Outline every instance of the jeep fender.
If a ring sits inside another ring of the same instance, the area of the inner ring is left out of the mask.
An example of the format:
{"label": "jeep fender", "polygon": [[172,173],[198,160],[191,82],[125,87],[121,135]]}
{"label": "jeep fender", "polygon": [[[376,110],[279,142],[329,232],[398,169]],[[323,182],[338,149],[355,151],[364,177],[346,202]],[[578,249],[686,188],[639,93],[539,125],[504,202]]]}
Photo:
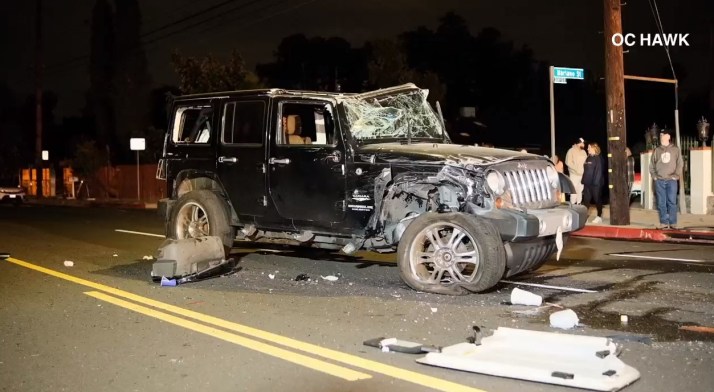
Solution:
{"label": "jeep fender", "polygon": [[182,195],[190,191],[197,190],[210,190],[216,193],[224,199],[229,209],[228,213],[230,224],[234,226],[239,226],[240,222],[235,208],[232,204],[224,187],[215,172],[188,169],[182,171],[177,174],[174,184],[172,199],[176,200]]}

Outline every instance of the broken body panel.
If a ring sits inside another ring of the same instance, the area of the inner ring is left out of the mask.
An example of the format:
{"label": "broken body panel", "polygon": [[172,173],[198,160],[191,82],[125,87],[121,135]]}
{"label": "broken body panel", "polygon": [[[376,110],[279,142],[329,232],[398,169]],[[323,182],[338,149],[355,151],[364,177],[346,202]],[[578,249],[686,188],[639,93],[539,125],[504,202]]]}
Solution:
{"label": "broken body panel", "polygon": [[[278,90],[263,90],[180,97],[173,104],[172,129],[166,139],[164,155],[159,165],[158,177],[165,179],[169,198],[162,201],[169,238],[176,238],[178,233],[174,204],[183,204],[180,197],[192,191],[211,190],[220,196],[228,223],[240,240],[275,242],[353,251],[361,248],[380,251],[395,251],[407,227],[425,213],[462,213],[482,219],[495,228],[507,263],[502,274],[511,275],[536,268],[556,250],[556,235],[577,230],[585,224],[586,212],[582,207],[559,204],[558,195],[561,181],[550,162],[542,157],[510,151],[450,144],[441,120],[426,100],[427,92],[410,84],[357,95]],[[468,241],[478,242],[476,233],[456,244],[457,235],[464,229],[450,229],[452,251],[447,255],[449,275],[461,275],[453,268]],[[206,128],[211,136],[204,140],[196,137]],[[445,244],[447,239],[432,238],[435,244]],[[434,245],[427,251],[434,252],[442,246]]]}

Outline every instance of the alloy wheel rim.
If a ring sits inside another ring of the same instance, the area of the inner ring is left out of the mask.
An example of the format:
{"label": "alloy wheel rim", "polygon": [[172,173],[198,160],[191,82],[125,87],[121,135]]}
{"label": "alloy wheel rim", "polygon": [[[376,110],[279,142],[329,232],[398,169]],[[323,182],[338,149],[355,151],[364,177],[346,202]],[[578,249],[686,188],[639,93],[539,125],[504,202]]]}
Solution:
{"label": "alloy wheel rim", "polygon": [[176,228],[177,238],[180,239],[205,237],[210,235],[210,227],[207,214],[204,208],[199,204],[195,202],[189,202],[182,206],[177,215]]}
{"label": "alloy wheel rim", "polygon": [[441,222],[427,226],[419,232],[410,246],[409,257],[410,270],[414,278],[423,283],[432,285],[439,284],[473,283],[479,270],[480,262],[480,253],[472,236],[463,228],[452,223]]}

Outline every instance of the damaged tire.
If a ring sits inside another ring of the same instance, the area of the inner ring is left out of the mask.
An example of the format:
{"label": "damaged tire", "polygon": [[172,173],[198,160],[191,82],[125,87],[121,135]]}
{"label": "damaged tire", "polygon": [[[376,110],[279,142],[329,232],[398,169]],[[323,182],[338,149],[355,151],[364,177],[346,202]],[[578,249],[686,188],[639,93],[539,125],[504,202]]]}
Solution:
{"label": "damaged tire", "polygon": [[205,190],[193,190],[181,196],[171,210],[171,215],[167,229],[167,237],[173,239],[197,238],[207,236],[216,236],[220,238],[223,244],[226,257],[230,253],[235,237],[235,228],[230,225],[229,220],[228,207],[225,201],[213,191]]}
{"label": "damaged tire", "polygon": [[471,292],[482,292],[496,285],[504,274],[506,262],[505,251],[500,235],[494,226],[488,221],[462,213],[424,213],[418,217],[408,226],[400,240],[397,253],[400,276],[405,283],[416,290],[440,294],[461,295]]}

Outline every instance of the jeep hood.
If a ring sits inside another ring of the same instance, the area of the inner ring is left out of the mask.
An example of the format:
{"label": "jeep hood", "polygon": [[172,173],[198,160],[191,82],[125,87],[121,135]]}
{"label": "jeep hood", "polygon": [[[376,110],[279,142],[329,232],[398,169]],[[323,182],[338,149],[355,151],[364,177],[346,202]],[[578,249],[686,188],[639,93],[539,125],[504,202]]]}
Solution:
{"label": "jeep hood", "polygon": [[398,164],[402,163],[443,164],[462,167],[469,165],[476,165],[481,166],[494,164],[510,160],[547,160],[547,158],[536,155],[508,150],[455,144],[419,143],[406,144],[398,143],[373,143],[359,146],[357,150],[357,161],[364,161],[380,163]]}

